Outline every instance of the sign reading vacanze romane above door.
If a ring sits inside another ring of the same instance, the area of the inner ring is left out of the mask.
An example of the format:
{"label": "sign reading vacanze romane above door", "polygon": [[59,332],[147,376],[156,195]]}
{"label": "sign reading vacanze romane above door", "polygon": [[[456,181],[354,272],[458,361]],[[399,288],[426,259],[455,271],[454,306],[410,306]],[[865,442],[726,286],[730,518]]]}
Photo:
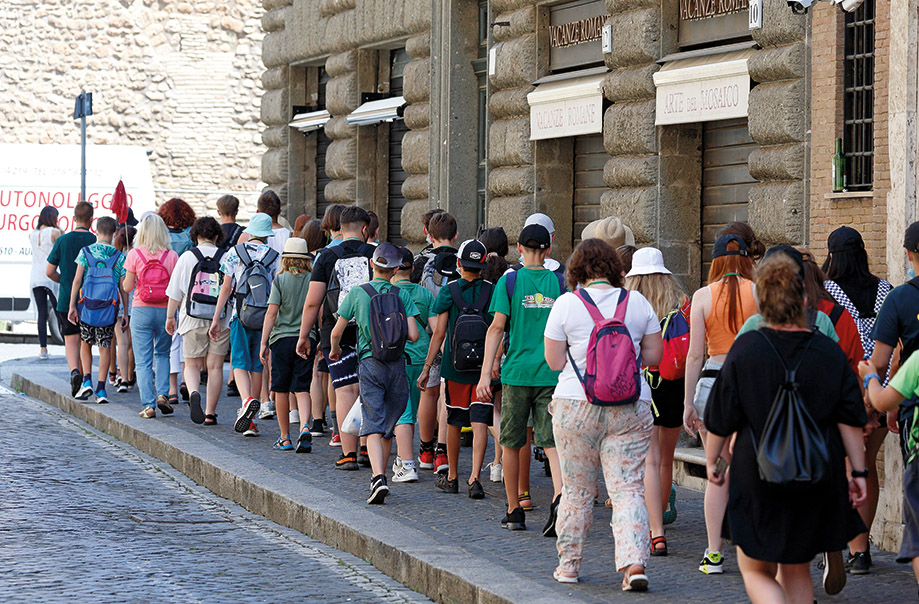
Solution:
{"label": "sign reading vacanze romane above door", "polygon": [[555,73],[585,66],[602,64],[603,60],[601,45],[602,28],[608,16],[603,0],[578,0],[574,2],[557,5],[550,8],[550,21],[548,35],[550,54],[550,70]]}
{"label": "sign reading vacanze romane above door", "polygon": [[745,38],[749,37],[749,22],[748,18],[749,0],[679,0],[679,46],[690,46]]}

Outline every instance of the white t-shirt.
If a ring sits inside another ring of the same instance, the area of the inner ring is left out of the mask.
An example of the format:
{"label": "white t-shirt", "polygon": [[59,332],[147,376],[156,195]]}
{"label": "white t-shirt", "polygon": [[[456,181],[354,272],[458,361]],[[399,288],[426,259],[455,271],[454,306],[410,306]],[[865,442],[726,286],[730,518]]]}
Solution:
{"label": "white t-shirt", "polygon": [[[545,337],[558,341],[567,341],[571,355],[576,361],[583,377],[586,367],[586,356],[589,339],[594,323],[584,303],[573,293],[568,292],[558,298],[551,309],[544,333]],[[659,333],[661,329],[658,318],[648,301],[639,292],[630,292],[625,318],[625,324],[632,338],[637,358],[640,353],[640,341],[647,334]],[[554,397],[580,400],[586,400],[586,395],[569,359],[566,363],[554,392]],[[596,304],[604,317],[610,317],[614,315],[621,288],[603,289],[590,287],[584,289]],[[646,380],[641,379],[641,399],[651,401],[651,390]]]}
{"label": "white t-shirt", "polygon": [[292,232],[283,226],[272,229],[274,234],[270,237],[266,241],[269,246],[276,250],[279,254],[283,252],[284,247],[287,241],[291,236]]}
{"label": "white t-shirt", "polygon": [[[186,300],[192,272],[198,261],[190,249],[180,256],[172,273],[166,292],[167,296],[173,299],[180,300],[177,332],[183,335],[193,329],[210,326],[211,321],[187,316]],[[203,255],[209,258],[214,256],[218,249],[212,245],[203,244],[196,247]],[[221,324],[224,329],[229,323],[230,313],[228,312]],[[219,293],[219,286],[215,282],[212,287]]]}

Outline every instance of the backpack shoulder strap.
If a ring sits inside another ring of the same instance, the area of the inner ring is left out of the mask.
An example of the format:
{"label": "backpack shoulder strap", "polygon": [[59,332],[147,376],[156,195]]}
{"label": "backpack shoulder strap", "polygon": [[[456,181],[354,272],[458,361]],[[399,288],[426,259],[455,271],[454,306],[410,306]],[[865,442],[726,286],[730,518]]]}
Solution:
{"label": "backpack shoulder strap", "polygon": [[162,265],[165,261],[168,255],[172,248],[168,248],[164,250],[160,256],[159,261]]}
{"label": "backpack shoulder strap", "polygon": [[[842,315],[845,310],[843,306],[835,302],[834,305],[829,315],[829,317],[834,325],[835,326],[838,322]],[[919,290],[919,285],[914,286]]]}
{"label": "backpack shoulder strap", "polygon": [[113,270],[121,254],[116,248],[115,252],[104,261],[105,265],[108,270]]}
{"label": "backpack shoulder strap", "polygon": [[813,341],[815,336],[813,332],[811,332],[811,337],[808,339],[800,358],[793,369],[789,370],[783,358],[768,336],[761,330],[757,329],[756,332],[760,334],[765,340],[778,358],[786,374],[786,381],[790,382],[794,382],[796,378],[796,374],[802,363],[810,346]]}
{"label": "backpack shoulder strap", "polygon": [[371,299],[380,293],[369,283],[364,283],[359,286]]}
{"label": "backpack shoulder strap", "polygon": [[197,260],[199,262],[203,261],[205,258],[201,252],[197,247],[198,246],[193,246],[190,250]]}
{"label": "backpack shoulder strap", "polygon": [[468,306],[466,302],[462,297],[462,293],[458,281],[451,281],[447,286],[454,304],[463,312],[468,311]]}
{"label": "backpack shoulder strap", "polygon": [[625,287],[621,288],[614,317],[614,319],[624,324],[628,304],[628,300],[630,293]]}
{"label": "backpack shoulder strap", "polygon": [[594,322],[598,323],[606,319],[605,318],[595,303],[585,289],[576,290],[575,294],[584,304]]}
{"label": "backpack shoulder strap", "polygon": [[269,248],[268,252],[265,255],[260,262],[267,267],[274,263],[278,256],[278,252],[273,248]]}
{"label": "backpack shoulder strap", "polygon": [[567,292],[567,287],[566,278],[564,272],[556,271],[555,274],[557,275],[559,282],[559,296]]}
{"label": "backpack shoulder strap", "polygon": [[475,310],[481,313],[486,311],[490,303],[493,291],[493,284],[488,281],[481,280],[480,291],[474,303]]}
{"label": "backpack shoulder strap", "polygon": [[252,260],[250,255],[244,243],[239,244],[235,244],[234,248],[238,256],[245,266],[247,267],[251,264]]}
{"label": "backpack shoulder strap", "polygon": [[238,239],[241,235],[243,231],[243,227],[241,225],[237,224],[236,225],[230,240],[234,242],[239,240]]}
{"label": "backpack shoulder strap", "polygon": [[96,262],[96,257],[92,253],[89,246],[83,246],[82,251],[87,263],[91,267],[95,260]]}
{"label": "backpack shoulder strap", "polygon": [[149,260],[147,258],[139,247],[135,248],[134,248],[140,258],[142,264],[146,264]]}
{"label": "backpack shoulder strap", "polygon": [[506,287],[507,295],[510,304],[512,301],[513,295],[516,285],[517,271],[511,271],[505,275]]}

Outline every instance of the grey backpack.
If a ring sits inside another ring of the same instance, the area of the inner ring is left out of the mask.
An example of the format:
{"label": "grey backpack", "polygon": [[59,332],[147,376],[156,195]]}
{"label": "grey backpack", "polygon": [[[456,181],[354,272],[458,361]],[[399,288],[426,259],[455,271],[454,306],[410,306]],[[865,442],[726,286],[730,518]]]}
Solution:
{"label": "grey backpack", "polygon": [[251,257],[244,244],[237,244],[234,248],[245,267],[236,285],[236,303],[237,313],[240,323],[246,328],[252,330],[261,330],[267,310],[271,286],[274,276],[269,267],[274,263],[278,256],[278,252],[271,247],[261,260],[256,260]]}

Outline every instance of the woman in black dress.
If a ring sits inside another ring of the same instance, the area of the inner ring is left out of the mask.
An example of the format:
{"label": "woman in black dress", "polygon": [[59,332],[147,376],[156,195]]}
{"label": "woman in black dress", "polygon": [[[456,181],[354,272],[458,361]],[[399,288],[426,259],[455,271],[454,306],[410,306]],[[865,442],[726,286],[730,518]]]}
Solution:
{"label": "woman in black dress", "polygon": [[[817,554],[833,552],[832,567],[841,568],[841,552],[849,539],[866,529],[854,509],[866,500],[866,480],[846,477],[846,454],[858,471],[866,466],[862,430],[867,420],[857,380],[840,348],[826,336],[809,331],[804,313],[803,269],[785,254],[774,254],[758,266],[756,284],[760,309],[767,323],[761,331],[746,333],[737,339],[726,359],[707,406],[704,420],[712,438],[720,440],[707,448],[708,479],[717,485],[725,479],[716,459],[725,441],[736,433],[731,469],[727,517],[748,596],[755,603],[812,602],[814,593],[808,565]],[[831,463],[829,480],[817,487],[797,487],[792,491],[765,483],[759,477],[753,438],[761,438],[775,394],[784,381],[783,361],[790,370],[801,360],[797,378],[803,400],[816,423],[826,433]]]}

